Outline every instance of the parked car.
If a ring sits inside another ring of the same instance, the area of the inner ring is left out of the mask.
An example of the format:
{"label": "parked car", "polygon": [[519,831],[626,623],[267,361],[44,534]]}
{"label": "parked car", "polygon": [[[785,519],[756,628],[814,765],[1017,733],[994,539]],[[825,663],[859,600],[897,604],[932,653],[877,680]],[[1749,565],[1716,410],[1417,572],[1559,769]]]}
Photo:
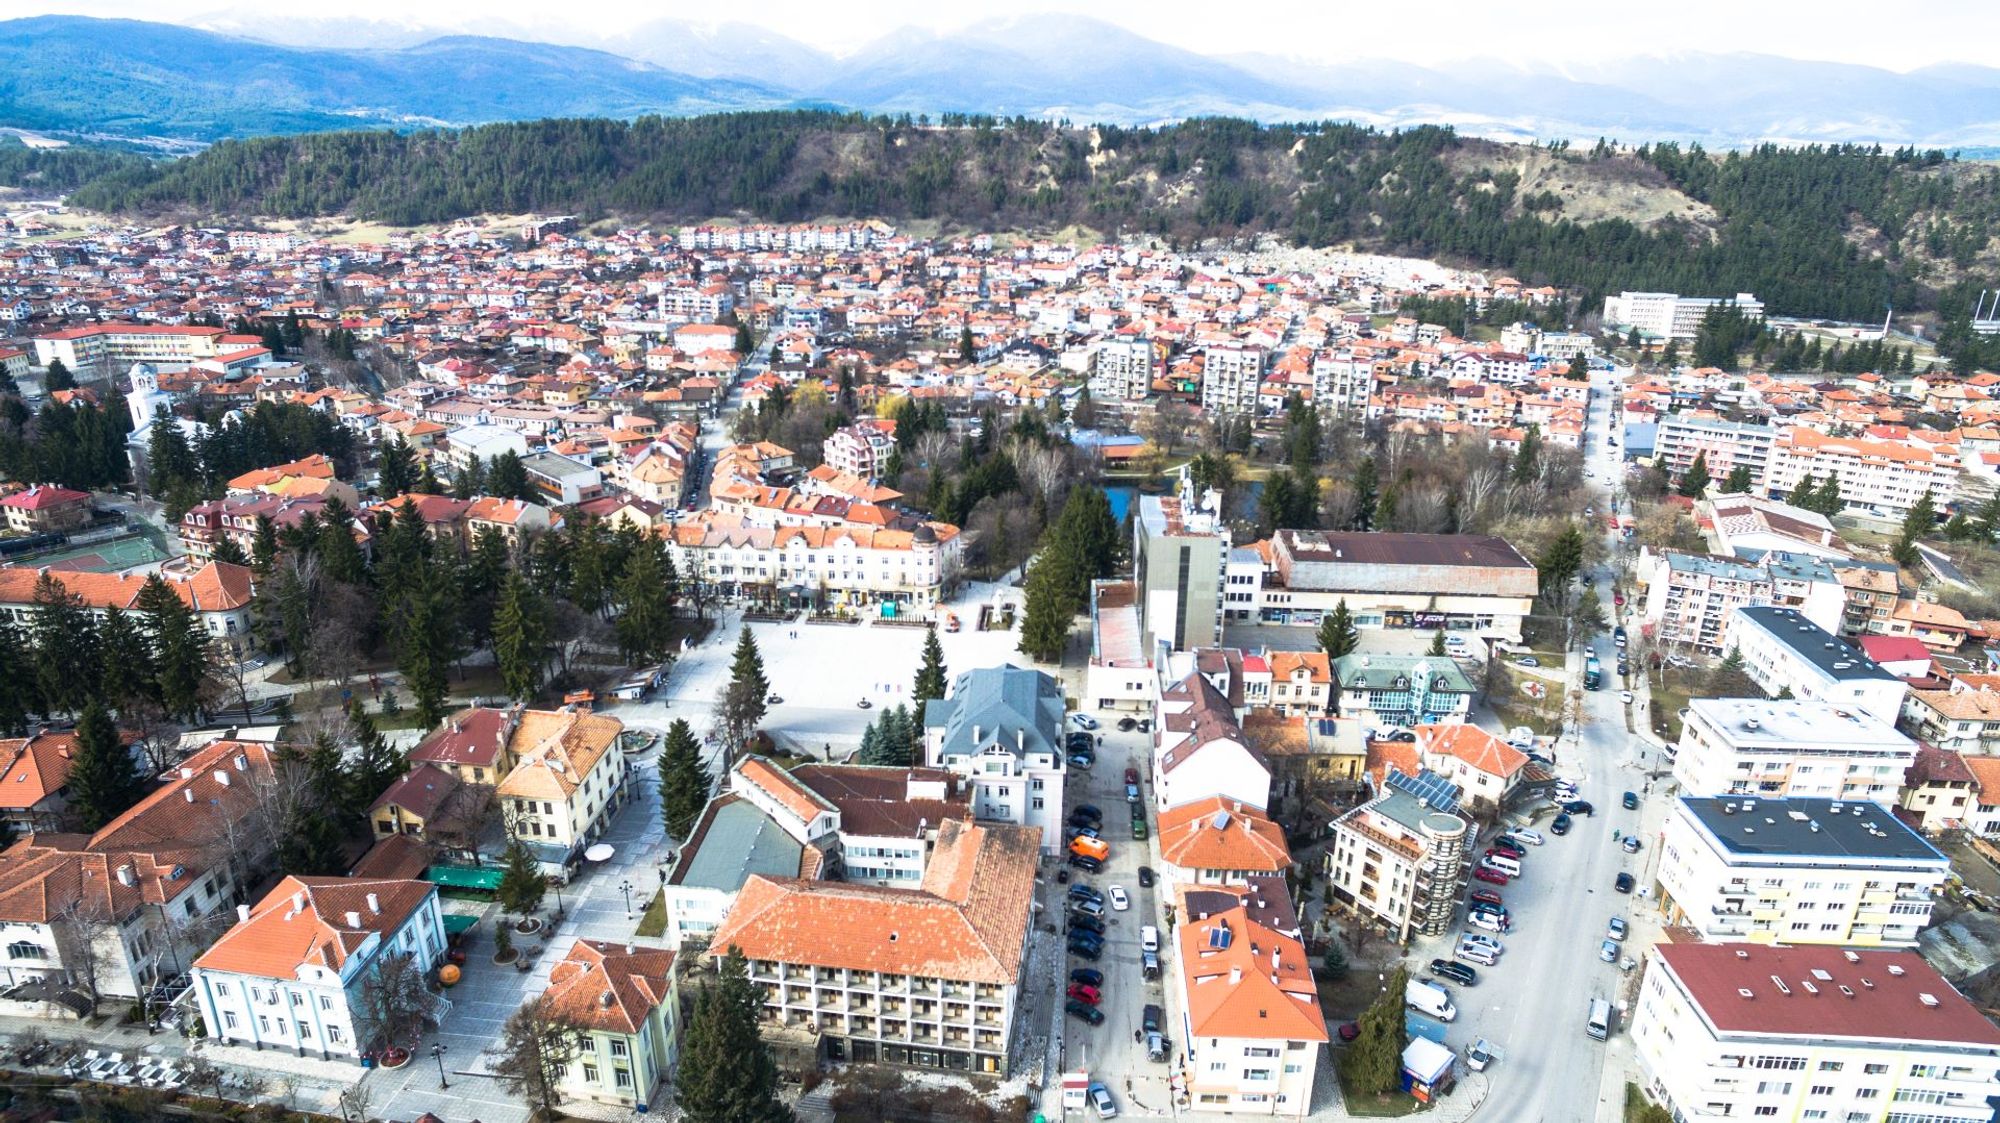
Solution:
{"label": "parked car", "polygon": [[1119,731],[1130,732],[1136,727],[1137,723],[1135,719],[1128,716],[1118,720],[1116,727]]}
{"label": "parked car", "polygon": [[1515,827],[1508,830],[1503,836],[1508,839],[1535,846],[1543,845],[1545,840],[1540,833],[1530,828],[1522,827]]}
{"label": "parked car", "polygon": [[1639,806],[1639,798],[1636,793],[1628,790],[1623,793],[1621,798],[1622,806],[1626,809],[1637,809]]}
{"label": "parked car", "polygon": [[1478,934],[1467,934],[1462,937],[1462,943],[1486,948],[1496,954],[1503,952],[1504,948],[1502,942],[1489,936]]}
{"label": "parked car", "polygon": [[1077,752],[1069,755],[1068,760],[1071,765],[1084,769],[1088,769],[1094,766],[1095,759],[1093,754]]}
{"label": "parked car", "polygon": [[1072,901],[1088,900],[1103,903],[1104,895],[1089,885],[1079,883],[1069,887],[1067,895]]}
{"label": "parked car", "polygon": [[1626,853],[1637,853],[1641,848],[1641,841],[1637,835],[1629,834],[1624,836],[1621,842],[1621,846]]}
{"label": "parked car", "polygon": [[1455,951],[1454,958],[1483,967],[1492,967],[1498,963],[1498,955],[1489,949],[1482,946],[1462,943]]}
{"label": "parked car", "polygon": [[1600,943],[1599,954],[1600,960],[1606,962],[1616,962],[1619,951],[1618,943],[1609,939],[1605,939]]}
{"label": "parked car", "polygon": [[1092,1082],[1088,1089],[1088,1095],[1092,1106],[1099,1119],[1108,1119],[1117,1116],[1118,1109],[1108,1088],[1102,1082]]}
{"label": "parked car", "polygon": [[1433,959],[1429,965],[1429,972],[1432,976],[1449,980],[1463,986],[1474,986],[1477,981],[1477,971],[1469,965],[1452,960]]}
{"label": "parked car", "polygon": [[1161,1032],[1164,1015],[1161,1007],[1154,1004],[1145,1004],[1142,1009],[1142,1028],[1146,1033]]}
{"label": "parked car", "polygon": [[1628,894],[1632,892],[1635,884],[1633,876],[1627,872],[1620,872],[1616,877],[1614,885],[1617,892]]}
{"label": "parked car", "polygon": [[1475,1072],[1484,1071],[1491,1064],[1495,1057],[1492,1046],[1485,1038],[1481,1038],[1466,1047],[1466,1061],[1468,1069]]}
{"label": "parked car", "polygon": [[1071,982],[1102,990],[1104,978],[1102,971],[1090,968],[1079,968],[1071,970],[1069,977]]}
{"label": "parked car", "polygon": [[1580,815],[1588,817],[1594,817],[1594,807],[1589,801],[1581,800],[1571,800],[1562,804],[1562,810],[1572,815]]}
{"label": "parked car", "polygon": [[1480,866],[1474,870],[1473,876],[1478,880],[1492,884],[1501,885],[1506,885],[1510,883],[1510,878],[1505,874],[1493,869],[1484,866]]}
{"label": "parked car", "polygon": [[1073,940],[1068,945],[1067,951],[1071,954],[1089,961],[1097,961],[1102,955],[1102,944]]}
{"label": "parked car", "polygon": [[1497,843],[1485,851],[1486,857],[1504,857],[1518,862],[1525,858],[1525,852],[1514,847],[1501,843]]}
{"label": "parked car", "polygon": [[1093,1026],[1101,1025],[1105,1019],[1103,1013],[1094,1006],[1073,999],[1065,1002],[1065,1010],[1068,1015],[1078,1018]]}
{"label": "parked car", "polygon": [[1071,813],[1067,820],[1068,824],[1072,826],[1096,828],[1101,827],[1102,820],[1101,816],[1086,814],[1080,811]]}
{"label": "parked car", "polygon": [[1070,715],[1070,722],[1079,729],[1088,731],[1100,728],[1097,720],[1084,713],[1074,713]]}
{"label": "parked car", "polygon": [[1619,697],[1622,704],[1629,705],[1633,704],[1634,696],[1630,690],[1620,690]]}
{"label": "parked car", "polygon": [[1098,989],[1084,984],[1073,983],[1066,989],[1066,997],[1095,1006],[1101,1004],[1101,996]]}
{"label": "parked car", "polygon": [[1565,835],[1569,832],[1573,823],[1572,817],[1566,812],[1557,815],[1550,825],[1551,833],[1558,836]]}
{"label": "parked car", "polygon": [[1486,904],[1497,907],[1504,906],[1502,895],[1495,891],[1488,889],[1473,889],[1469,899],[1472,904]]}
{"label": "parked car", "polygon": [[1113,885],[1109,888],[1108,893],[1109,902],[1112,909],[1116,911],[1126,911],[1129,906],[1129,899],[1125,890],[1120,886]]}
{"label": "parked car", "polygon": [[1100,872],[1103,866],[1102,862],[1098,859],[1078,854],[1071,854],[1067,860],[1070,866],[1088,873],[1093,874]]}
{"label": "parked car", "polygon": [[1095,804],[1080,804],[1072,810],[1071,815],[1086,815],[1096,820],[1101,820],[1103,815],[1101,810]]}
{"label": "parked car", "polygon": [[1511,923],[1506,917],[1490,913],[1473,913],[1468,918],[1468,924],[1492,932],[1506,932],[1511,930]]}
{"label": "parked car", "polygon": [[1539,660],[1533,656],[1523,656],[1515,661],[1516,665],[1525,668],[1540,668]]}
{"label": "parked car", "polygon": [[1133,840],[1145,840],[1148,836],[1147,824],[1143,814],[1136,806],[1130,823]]}
{"label": "parked car", "polygon": [[1104,905],[1101,901],[1085,899],[1072,901],[1071,906],[1072,911],[1094,918],[1101,919],[1105,914],[1106,910]]}
{"label": "parked car", "polygon": [[1135,804],[1139,802],[1141,798],[1140,790],[1137,784],[1128,782],[1125,786],[1125,793],[1127,802]]}
{"label": "parked car", "polygon": [[1622,659],[1617,664],[1617,673],[1622,676],[1630,674],[1629,663]]}
{"label": "parked car", "polygon": [[1104,920],[1083,913],[1071,912],[1066,916],[1066,924],[1070,932],[1088,932],[1094,935],[1103,936],[1105,929]]}
{"label": "parked car", "polygon": [[1066,746],[1073,750],[1083,750],[1094,749],[1096,743],[1092,734],[1082,731],[1071,731],[1065,739]]}
{"label": "parked car", "polygon": [[1629,929],[1626,921],[1622,917],[1614,916],[1609,919],[1607,927],[1607,937],[1616,941],[1624,941],[1627,937]]}
{"label": "parked car", "polygon": [[1143,925],[1141,929],[1141,939],[1142,951],[1149,953],[1157,953],[1160,946],[1160,938],[1159,929],[1153,925]]}
{"label": "parked car", "polygon": [[1360,1028],[1358,1022],[1348,1022],[1340,1025],[1337,1032],[1339,1039],[1343,1042],[1351,1042],[1357,1039],[1360,1034]]}
{"label": "parked car", "polygon": [[1152,887],[1155,882],[1155,872],[1148,866],[1139,866],[1137,872],[1138,884],[1142,887]]}
{"label": "parked car", "polygon": [[1076,825],[1066,826],[1064,836],[1066,842],[1079,837],[1100,838],[1100,832],[1095,825],[1080,826]]}

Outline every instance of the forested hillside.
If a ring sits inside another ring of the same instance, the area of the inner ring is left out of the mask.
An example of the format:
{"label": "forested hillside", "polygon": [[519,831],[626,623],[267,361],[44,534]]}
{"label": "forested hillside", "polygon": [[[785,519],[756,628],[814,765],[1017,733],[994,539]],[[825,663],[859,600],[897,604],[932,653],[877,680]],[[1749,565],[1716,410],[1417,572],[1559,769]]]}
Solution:
{"label": "forested hillside", "polygon": [[[964,228],[1050,229],[1079,224],[1110,234],[1155,234],[1183,240],[1271,232],[1310,245],[1345,244],[1505,268],[1527,281],[1581,287],[1589,299],[1622,288],[1759,293],[1774,312],[1872,320],[1887,306],[1957,313],[1976,274],[1991,274],[2000,219],[2000,172],[1926,152],[1855,147],[1760,148],[1717,158],[1696,148],[1551,150],[1560,167],[1525,188],[1510,156],[1524,151],[1430,127],[1390,134],[1348,125],[1271,126],[1214,118],[1154,129],[1061,126],[1035,121],[948,117],[940,124],[805,111],[674,118],[548,120],[447,132],[348,132],[224,142],[191,159],[112,172],[80,187],[72,201],[86,208],[126,213],[298,217],[344,215],[399,224],[441,221],[477,213],[564,212],[642,220],[736,217],[782,221],[843,216],[941,220]],[[1586,214],[1565,191],[1602,180],[1645,192],[1648,207],[1638,222],[1600,204]]]}

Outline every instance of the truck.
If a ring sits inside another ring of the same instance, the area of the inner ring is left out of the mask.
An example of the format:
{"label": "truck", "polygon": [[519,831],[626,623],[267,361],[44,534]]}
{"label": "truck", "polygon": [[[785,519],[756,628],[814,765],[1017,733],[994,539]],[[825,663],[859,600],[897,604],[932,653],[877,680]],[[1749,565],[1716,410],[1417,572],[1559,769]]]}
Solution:
{"label": "truck", "polygon": [[1437,985],[1411,979],[1406,986],[1406,1005],[1442,1022],[1454,1021],[1457,1012],[1447,992]]}
{"label": "truck", "polygon": [[1601,664],[1595,656],[1591,654],[1586,660],[1584,675],[1584,685],[1587,690],[1595,690],[1600,688],[1603,679]]}

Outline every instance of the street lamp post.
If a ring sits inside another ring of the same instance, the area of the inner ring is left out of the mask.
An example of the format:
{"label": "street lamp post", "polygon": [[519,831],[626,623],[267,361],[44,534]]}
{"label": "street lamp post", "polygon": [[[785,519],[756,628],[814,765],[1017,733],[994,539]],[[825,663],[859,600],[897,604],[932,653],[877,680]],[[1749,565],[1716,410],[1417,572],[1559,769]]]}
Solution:
{"label": "street lamp post", "polygon": [[436,1060],[440,1077],[440,1090],[448,1088],[445,1071],[442,1062],[442,1057],[447,1049],[441,1044],[432,1044],[430,1051],[432,1056]]}
{"label": "street lamp post", "polygon": [[565,914],[561,891],[561,883],[557,881],[552,883],[558,902],[558,906],[556,914],[556,919],[561,920]]}
{"label": "street lamp post", "polygon": [[620,888],[624,895],[625,904],[625,908],[628,920],[632,918],[631,891],[632,887],[629,878],[621,880]]}

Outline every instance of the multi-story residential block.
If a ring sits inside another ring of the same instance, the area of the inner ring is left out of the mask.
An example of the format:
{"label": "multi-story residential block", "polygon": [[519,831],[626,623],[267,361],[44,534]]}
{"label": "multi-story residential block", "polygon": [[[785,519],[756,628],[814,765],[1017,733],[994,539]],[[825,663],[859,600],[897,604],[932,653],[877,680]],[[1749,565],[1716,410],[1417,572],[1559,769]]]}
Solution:
{"label": "multi-story residential block", "polygon": [[1985,755],[2000,753],[2000,693],[1987,683],[1972,686],[1956,679],[1944,690],[1911,689],[1904,703],[1901,723],[1916,736],[1933,745],[1953,751]]}
{"label": "multi-story residential block", "polygon": [[1091,584],[1092,642],[1084,693],[1090,708],[1134,710],[1150,713],[1157,702],[1158,684],[1150,654],[1142,640],[1137,585],[1130,581],[1098,580]]}
{"label": "multi-story residential block", "polygon": [[1960,470],[1955,454],[1927,446],[1886,440],[1827,436],[1812,428],[1797,426],[1785,433],[1775,445],[1763,489],[1773,495],[1790,494],[1808,475],[1823,481],[1830,474],[1838,477],[1843,504],[1897,519],[1903,516],[1927,493],[1940,510],[1950,504],[1956,493]]}
{"label": "multi-story residential block", "polygon": [[[211,561],[193,569],[161,569],[158,574],[181,600],[196,613],[207,633],[235,653],[248,652],[253,642],[251,627],[251,572],[249,567]],[[96,617],[115,607],[131,613],[148,578],[134,573],[51,572],[28,566],[0,566],[0,612],[6,613],[18,628],[29,626],[37,609],[35,590],[45,572]]]}
{"label": "multi-story residential block", "polygon": [[1685,414],[1668,414],[1660,419],[1655,436],[1655,457],[1678,480],[1698,459],[1702,459],[1710,478],[1719,482],[1740,466],[1749,470],[1752,488],[1760,488],[1770,463],[1772,449],[1777,439],[1777,431],[1769,425],[1740,423]]}
{"label": "multi-story residential block", "polygon": [[[1981,834],[1988,833],[1980,827],[1988,818],[1979,811],[1988,798],[1981,772],[2000,761],[1982,757],[1967,757],[1956,751],[1923,745],[1906,773],[1896,806],[1902,819],[1927,835],[1967,826]],[[1973,768],[1974,761],[1983,765],[1981,771]],[[1992,796],[2000,796],[2000,788],[1995,788]]]}
{"label": "multi-story residential block", "polygon": [[1754,564],[1721,557],[1665,551],[1656,556],[1647,589],[1642,619],[1655,628],[1658,641],[1666,645],[1683,644],[1711,654],[1720,654],[1734,645],[1729,629],[1735,609],[1794,600],[1808,619],[1829,628],[1837,626],[1845,610],[1845,596],[1831,569],[1811,559],[1772,554]]}
{"label": "multi-story residential block", "polygon": [[1653,948],[1632,1018],[1631,1033],[1649,1094],[1679,1120],[1774,1118],[1832,1123],[1979,1123],[1990,1118],[1992,1097],[1999,1095],[2000,1030],[1919,955],[1900,951],[1847,951],[1824,947],[1742,947],[1674,941]]}
{"label": "multi-story residential block", "polygon": [[1241,888],[1212,885],[1186,886],[1179,890],[1181,923],[1175,928],[1177,1008],[1184,1014],[1178,1043],[1186,1053],[1185,1093],[1193,1111],[1303,1118],[1310,1110],[1317,1065],[1329,1036],[1296,913],[1280,877],[1257,877]]}
{"label": "multi-story residential block", "polygon": [[884,469],[895,450],[895,420],[883,418],[867,418],[837,430],[826,438],[822,448],[822,463],[838,472],[844,472],[863,480],[872,480],[885,474]]}
{"label": "multi-story residential block", "polygon": [[1729,629],[1730,647],[1741,655],[1745,671],[1772,697],[1789,692],[1793,698],[1821,701],[1866,713],[1892,726],[1901,714],[1907,684],[1885,670],[1847,640],[1834,635],[1794,608],[1769,606],[1736,608]]}
{"label": "multi-story residential block", "polygon": [[544,998],[548,1012],[577,1028],[576,1049],[562,1064],[560,1087],[565,1096],[645,1111],[659,1100],[660,1089],[677,1065],[680,1033],[680,998],[674,951],[579,938],[551,970]]}
{"label": "multi-story residential block", "polygon": [[955,680],[949,697],[925,704],[925,764],[968,780],[973,817],[984,822],[1004,822],[1039,828],[1040,843],[1052,853],[1061,844],[1065,767],[1063,733],[1064,697],[1057,681],[1043,672],[1007,666],[966,671]]}
{"label": "multi-story residential block", "polygon": [[0,976],[8,985],[84,973],[65,964],[81,940],[95,946],[95,988],[101,996],[136,998],[181,973],[213,934],[216,920],[265,873],[274,843],[254,821],[274,774],[270,745],[219,740],[188,756],[159,788],[93,834],[40,833],[18,841],[0,855],[0,923],[6,924],[9,943]]}
{"label": "multi-story residential block", "polygon": [[629,768],[617,742],[624,725],[615,718],[591,713],[566,711],[552,714],[529,710],[514,731],[515,764],[495,790],[510,838],[524,843],[545,867],[565,871],[577,861],[584,847],[598,839],[628,794],[623,786]]}
{"label": "multi-story residential block", "polygon": [[1450,806],[1435,805],[1400,787],[1390,786],[1382,794],[1335,819],[1325,861],[1334,906],[1348,911],[1403,944],[1416,934],[1435,935],[1446,931],[1452,921],[1460,892],[1469,873],[1470,837],[1466,820]]}
{"label": "multi-story residential block", "polygon": [[1337,706],[1341,717],[1359,720],[1368,729],[1411,728],[1417,725],[1466,722],[1472,705],[1474,686],[1453,659],[1439,657],[1354,654],[1335,659],[1333,672],[1337,688]]}
{"label": "multi-story residential block", "polygon": [[1868,634],[1891,635],[1894,625],[1891,617],[1902,596],[1898,566],[1891,562],[1866,562],[1857,560],[1839,563],[1835,567],[1836,575],[1841,584],[1846,603],[1839,632],[1844,636],[1856,637]]}
{"label": "multi-story residential block", "polygon": [[223,349],[221,341],[226,332],[223,328],[122,323],[103,323],[63,329],[34,338],[37,365],[45,367],[57,359],[74,372],[101,364],[114,369],[142,362],[168,370],[184,368],[200,360],[216,357]]}
{"label": "multi-story residential block", "polygon": [[1202,373],[1201,402],[1204,412],[1212,414],[1240,413],[1255,414],[1267,355],[1264,348],[1238,345],[1219,345],[1204,348]]}
{"label": "multi-story residential block", "polygon": [[1143,644],[1149,651],[1157,639],[1179,651],[1221,643],[1225,607],[1224,592],[1225,562],[1231,550],[1229,531],[1220,518],[1221,496],[1212,490],[1197,499],[1190,474],[1183,470],[1176,496],[1141,496],[1134,529],[1134,581],[1138,589]]}
{"label": "multi-story residential block", "polygon": [[1690,702],[1674,759],[1674,775],[1684,794],[1717,797],[1748,795],[1763,798],[1805,796],[1852,801],[1894,802],[1905,773],[1916,758],[1918,745],[1871,714],[1830,702],[1813,700],[1699,699]]}
{"label": "multi-story residential block", "polygon": [[1708,942],[1911,946],[1931,915],[1933,893],[1949,874],[1949,861],[1881,804],[1812,798],[1681,797],[1670,812],[1663,834],[1658,874],[1663,908],[1670,922],[1687,926]]}
{"label": "multi-story residential block", "polygon": [[762,989],[765,1034],[784,1066],[811,1069],[824,1062],[881,1063],[964,1072],[1002,1074],[1009,1068],[1016,1003],[1027,944],[1041,842],[1037,829],[997,824],[970,825],[954,820],[943,825],[920,888],[895,888],[758,875],[749,878],[710,946],[715,957],[737,947],[748,961],[750,980]]}
{"label": "multi-story residential block", "polygon": [[82,528],[91,520],[91,498],[89,493],[49,484],[35,485],[0,498],[0,512],[7,530],[20,535],[33,535],[64,532]]}
{"label": "multi-story residential block", "polygon": [[1193,673],[1161,690],[1152,766],[1155,803],[1160,811],[1217,797],[1262,810],[1269,805],[1271,771],[1261,752],[1249,744],[1228,700],[1204,674]]}
{"label": "multi-story residential block", "polygon": [[[239,921],[192,964],[194,995],[211,1038],[228,1043],[293,1050],[299,1056],[355,1058],[384,1044],[406,1041],[413,1027],[384,1019],[399,1009],[377,997],[378,988],[398,985],[393,974],[385,984],[384,972],[406,972],[419,982],[442,961],[447,942],[436,887],[427,881],[359,879],[340,877],[286,877],[255,906],[239,905]],[[449,1004],[432,996],[437,1011]]]}
{"label": "multi-story residential block", "polygon": [[1764,304],[1752,294],[1738,293],[1732,298],[1685,297],[1672,293],[1626,291],[1606,298],[1602,321],[1608,329],[1637,329],[1644,335],[1660,340],[1693,340],[1711,307],[1733,305],[1745,318],[1758,319],[1764,315]]}
{"label": "multi-story residential block", "polygon": [[1496,536],[1279,530],[1265,547],[1267,562],[1258,596],[1258,619],[1265,623],[1312,627],[1345,600],[1358,628],[1444,629],[1516,642],[1537,590],[1536,568],[1505,540]]}
{"label": "multi-story residential block", "polygon": [[604,493],[602,474],[596,467],[574,458],[547,451],[532,453],[521,458],[531,486],[550,504],[558,506],[574,506]]}
{"label": "multi-story residential block", "polygon": [[1153,344],[1145,338],[1117,338],[1099,341],[1092,349],[1092,368],[1089,386],[1093,398],[1105,402],[1140,401],[1150,396],[1157,365]]}

